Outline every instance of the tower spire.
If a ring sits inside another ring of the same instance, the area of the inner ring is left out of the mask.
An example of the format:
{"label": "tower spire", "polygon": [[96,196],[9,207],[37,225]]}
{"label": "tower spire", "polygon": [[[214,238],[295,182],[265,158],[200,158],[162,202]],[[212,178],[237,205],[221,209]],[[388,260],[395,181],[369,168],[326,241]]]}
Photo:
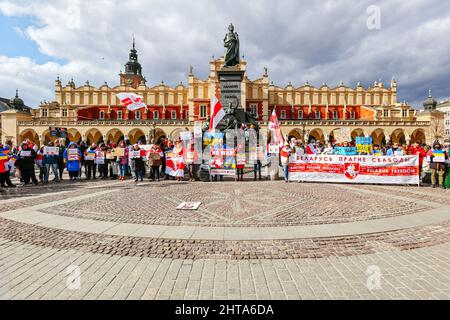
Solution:
{"label": "tower spire", "polygon": [[18,98],[18,89],[16,89],[16,93],[15,97]]}
{"label": "tower spire", "polygon": [[135,49],[135,35],[133,32],[132,39],[132,47],[134,51]]}

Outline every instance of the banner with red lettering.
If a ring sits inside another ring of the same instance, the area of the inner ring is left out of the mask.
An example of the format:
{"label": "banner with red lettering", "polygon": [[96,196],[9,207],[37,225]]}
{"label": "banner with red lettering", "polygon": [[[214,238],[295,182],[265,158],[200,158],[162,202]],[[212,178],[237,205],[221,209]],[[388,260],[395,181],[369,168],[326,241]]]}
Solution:
{"label": "banner with red lettering", "polygon": [[419,159],[417,155],[411,156],[394,156],[390,157],[370,156],[354,156],[332,155],[308,155],[300,156],[292,155],[290,159],[289,170],[289,180],[296,181],[325,182],[360,183],[389,184],[419,184]]}

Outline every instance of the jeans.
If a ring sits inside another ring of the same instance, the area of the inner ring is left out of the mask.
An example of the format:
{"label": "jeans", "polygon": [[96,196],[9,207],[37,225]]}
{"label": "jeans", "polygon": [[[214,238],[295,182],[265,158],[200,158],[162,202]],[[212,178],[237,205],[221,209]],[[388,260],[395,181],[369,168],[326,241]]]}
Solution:
{"label": "jeans", "polygon": [[52,163],[54,164],[46,164],[46,170],[44,178],[44,182],[48,182],[49,177],[50,173],[50,168],[52,168],[54,176],[55,176],[55,180],[59,181],[58,172],[58,164],[56,163]]}
{"label": "jeans", "polygon": [[127,172],[128,165],[124,165],[120,164],[119,166],[120,174],[121,177],[125,177]]}
{"label": "jeans", "polygon": [[143,170],[139,169],[135,169],[135,180],[141,179],[142,181],[143,177]]}
{"label": "jeans", "polygon": [[285,181],[289,181],[289,169],[288,165],[283,165],[283,167],[284,177]]}

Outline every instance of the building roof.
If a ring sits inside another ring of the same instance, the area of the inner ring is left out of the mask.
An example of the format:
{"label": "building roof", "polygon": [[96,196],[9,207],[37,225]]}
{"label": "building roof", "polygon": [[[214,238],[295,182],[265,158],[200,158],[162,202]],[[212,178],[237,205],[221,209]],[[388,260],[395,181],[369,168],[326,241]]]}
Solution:
{"label": "building roof", "polygon": [[18,90],[16,90],[16,95],[10,99],[0,97],[0,112],[2,112],[8,110],[12,110],[26,111],[30,112],[31,108],[29,106],[25,105],[24,101],[20,98],[18,94]]}

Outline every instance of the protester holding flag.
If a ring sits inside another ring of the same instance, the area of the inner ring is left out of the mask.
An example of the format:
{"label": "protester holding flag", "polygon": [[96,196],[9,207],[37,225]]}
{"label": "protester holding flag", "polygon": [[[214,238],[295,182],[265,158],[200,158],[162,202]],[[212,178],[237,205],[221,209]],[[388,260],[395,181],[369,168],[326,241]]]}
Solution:
{"label": "protester holding flag", "polygon": [[63,156],[67,164],[67,169],[69,173],[70,180],[73,181],[80,179],[79,175],[79,171],[81,166],[81,156],[82,156],[81,152],[78,148],[77,144],[73,142],[70,142],[68,148],[64,151]]}
{"label": "protester holding flag", "polygon": [[436,186],[436,173],[438,176],[438,180],[440,188],[444,188],[444,177],[446,165],[446,161],[448,160],[448,153],[442,150],[442,146],[439,142],[435,142],[432,149],[428,152],[427,156],[429,160],[431,171],[431,183],[433,188],[437,187]]}
{"label": "protester holding flag", "polygon": [[185,164],[184,160],[185,150],[182,146],[182,143],[180,139],[175,141],[175,145],[172,151],[166,154],[166,173],[171,176],[175,177],[176,181],[182,181],[184,177],[184,172]]}
{"label": "protester holding flag", "polygon": [[[58,154],[44,154],[42,162],[46,169],[44,177],[44,183],[48,183],[48,181],[50,173],[50,168],[52,169],[54,176],[54,181],[60,182],[58,181],[60,181],[58,173],[58,169],[59,151]],[[54,143],[49,141],[48,146],[49,147],[54,147]]]}
{"label": "protester holding flag", "polygon": [[19,158],[16,162],[16,165],[19,169],[22,175],[22,182],[23,180],[22,186],[24,186],[32,180],[35,185],[39,183],[35,175],[35,159],[37,155],[35,150],[29,147],[28,143],[23,143],[21,149],[19,153]]}
{"label": "protester holding flag", "polygon": [[275,108],[274,108],[272,113],[269,119],[268,128],[268,130],[270,130],[272,135],[271,139],[271,143],[277,145],[281,147],[284,145],[284,138],[283,136],[280,128],[278,119]]}
{"label": "protester holding flag", "polygon": [[95,163],[98,167],[99,174],[99,178],[104,179],[106,179],[108,174],[108,166],[106,162],[105,156],[107,151],[106,148],[105,144],[101,141],[95,151]]}
{"label": "protester holding flag", "polygon": [[[224,117],[226,115],[219,98],[216,92],[212,97],[211,104],[211,111],[209,127],[209,131],[214,131],[217,126]],[[215,82],[213,85],[216,86]]]}

